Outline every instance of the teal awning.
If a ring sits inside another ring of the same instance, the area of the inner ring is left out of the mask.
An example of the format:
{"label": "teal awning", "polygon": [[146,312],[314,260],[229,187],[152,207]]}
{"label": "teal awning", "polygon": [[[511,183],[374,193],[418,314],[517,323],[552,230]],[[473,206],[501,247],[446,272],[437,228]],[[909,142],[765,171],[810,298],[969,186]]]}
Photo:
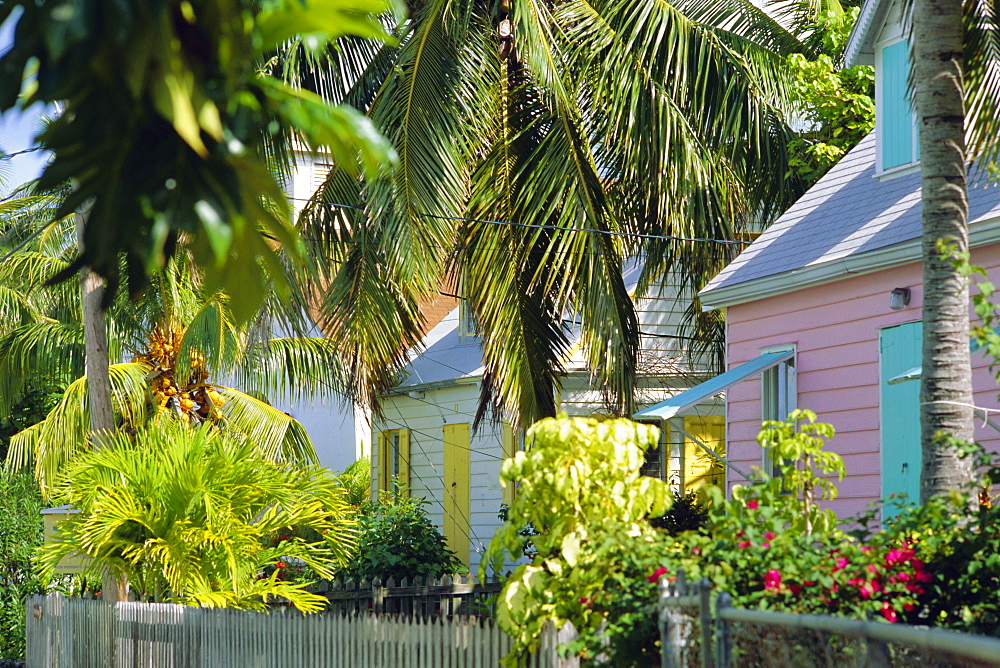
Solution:
{"label": "teal awning", "polygon": [[794,351],[789,350],[762,354],[756,358],[655,405],[633,414],[633,419],[668,419],[714,395],[740,382],[793,357]]}

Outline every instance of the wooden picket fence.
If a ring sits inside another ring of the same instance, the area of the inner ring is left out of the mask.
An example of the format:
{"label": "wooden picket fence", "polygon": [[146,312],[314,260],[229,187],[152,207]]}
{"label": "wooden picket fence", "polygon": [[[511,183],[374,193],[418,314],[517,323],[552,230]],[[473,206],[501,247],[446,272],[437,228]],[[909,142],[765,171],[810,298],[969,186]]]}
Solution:
{"label": "wooden picket fence", "polygon": [[480,583],[471,575],[454,575],[437,579],[416,577],[411,580],[406,578],[397,583],[392,577],[383,583],[378,577],[369,584],[368,580],[320,582],[310,587],[311,591],[323,595],[330,600],[329,611],[343,613],[372,612],[378,614],[402,614],[422,616],[443,615],[479,616],[492,614],[493,608],[490,598],[501,590],[503,584],[497,578]]}
{"label": "wooden picket fence", "polygon": [[[488,619],[456,616],[362,615],[318,614],[305,616],[292,611],[264,613],[219,609],[205,609],[178,605],[69,599],[57,594],[31,597],[27,603],[27,668],[304,668],[475,668],[496,666],[512,647],[512,640]],[[548,629],[540,649],[526,664],[531,668],[574,668],[577,661],[559,658],[555,647],[572,639],[574,632],[569,624],[561,630]]]}

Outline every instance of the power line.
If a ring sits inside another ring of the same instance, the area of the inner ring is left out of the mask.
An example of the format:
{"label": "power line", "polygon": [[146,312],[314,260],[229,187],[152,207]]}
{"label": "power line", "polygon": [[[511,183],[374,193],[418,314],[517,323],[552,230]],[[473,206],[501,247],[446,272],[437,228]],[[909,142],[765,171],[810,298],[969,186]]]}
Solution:
{"label": "power line", "polygon": [[[735,245],[746,246],[752,242],[747,241],[705,238],[691,238],[672,235],[660,235],[614,231],[591,228],[566,227],[554,225],[535,224],[488,220],[457,216],[448,216],[416,212],[421,217],[496,225],[501,225],[534,229],[548,229],[560,231],[593,233],[614,236],[674,241],[714,243],[725,245]],[[294,201],[313,203],[334,208],[342,208],[361,211],[367,213],[367,209],[361,206],[328,202],[312,198],[294,198],[288,198]]]}

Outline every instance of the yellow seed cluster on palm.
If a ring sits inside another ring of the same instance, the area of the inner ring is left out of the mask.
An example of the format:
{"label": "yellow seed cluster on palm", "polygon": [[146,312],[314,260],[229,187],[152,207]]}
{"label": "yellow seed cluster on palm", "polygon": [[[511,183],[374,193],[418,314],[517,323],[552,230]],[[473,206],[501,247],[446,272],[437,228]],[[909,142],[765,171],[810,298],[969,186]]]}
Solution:
{"label": "yellow seed cluster on palm", "polygon": [[184,328],[178,325],[168,326],[157,326],[150,335],[147,351],[132,360],[150,367],[151,390],[159,411],[176,410],[184,420],[200,422],[209,419],[218,420],[222,418],[221,408],[226,401],[207,381],[209,376],[205,356],[193,348],[190,353],[190,375],[185,379],[177,379],[177,363],[184,335]]}

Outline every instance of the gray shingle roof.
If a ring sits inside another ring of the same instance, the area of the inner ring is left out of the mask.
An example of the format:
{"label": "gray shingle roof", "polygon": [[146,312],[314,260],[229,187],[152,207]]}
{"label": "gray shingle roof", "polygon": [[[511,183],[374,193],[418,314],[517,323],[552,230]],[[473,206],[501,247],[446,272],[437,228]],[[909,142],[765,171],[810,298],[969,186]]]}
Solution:
{"label": "gray shingle roof", "polygon": [[[917,171],[882,179],[875,177],[875,133],[871,132],[752,244],[707,285],[702,294],[808,267],[813,267],[919,238],[921,232],[920,201],[920,175]],[[969,190],[970,223],[1000,217],[1000,190],[997,185],[978,181],[980,173],[971,173]]]}

